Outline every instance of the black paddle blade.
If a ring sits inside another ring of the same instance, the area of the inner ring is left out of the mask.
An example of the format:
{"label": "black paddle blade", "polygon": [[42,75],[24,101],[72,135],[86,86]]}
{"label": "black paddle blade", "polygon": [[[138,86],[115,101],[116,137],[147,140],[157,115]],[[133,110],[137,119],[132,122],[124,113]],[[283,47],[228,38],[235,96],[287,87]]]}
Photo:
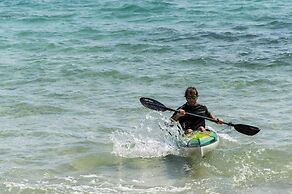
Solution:
{"label": "black paddle blade", "polygon": [[236,130],[241,133],[251,136],[252,136],[258,133],[261,130],[258,128],[253,126],[241,124],[235,124],[234,126],[235,130]]}
{"label": "black paddle blade", "polygon": [[146,107],[153,110],[160,111],[164,112],[165,111],[169,109],[164,105],[161,103],[153,99],[144,97],[141,97],[140,100],[141,104]]}

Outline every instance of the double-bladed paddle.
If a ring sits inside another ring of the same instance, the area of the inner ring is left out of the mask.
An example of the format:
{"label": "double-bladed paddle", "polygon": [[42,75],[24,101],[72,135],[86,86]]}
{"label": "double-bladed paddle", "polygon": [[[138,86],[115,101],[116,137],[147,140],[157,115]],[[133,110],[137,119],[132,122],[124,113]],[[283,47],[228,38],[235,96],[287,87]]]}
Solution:
{"label": "double-bladed paddle", "polygon": [[[179,110],[175,110],[167,107],[161,103],[153,99],[144,97],[141,97],[140,100],[141,104],[146,107],[153,110],[165,112],[163,111],[171,111],[176,112]],[[221,124],[223,124],[234,127],[236,131],[246,135],[252,136],[258,133],[261,130],[258,128],[253,126],[242,124],[236,124],[224,122]],[[208,120],[212,122],[218,123],[218,121],[211,118],[195,114],[187,112],[186,113],[187,115],[194,116],[200,118],[202,118]]]}

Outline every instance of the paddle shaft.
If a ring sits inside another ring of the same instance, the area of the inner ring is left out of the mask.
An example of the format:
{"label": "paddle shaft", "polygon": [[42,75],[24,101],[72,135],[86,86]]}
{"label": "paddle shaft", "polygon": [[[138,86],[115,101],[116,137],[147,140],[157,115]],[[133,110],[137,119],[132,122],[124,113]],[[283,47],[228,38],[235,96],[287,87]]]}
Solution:
{"label": "paddle shaft", "polygon": [[[205,116],[199,115],[192,113],[186,112],[186,115],[194,116],[200,118],[208,120],[212,122],[218,123],[218,121],[211,118]],[[177,112],[179,111],[171,108],[170,108],[163,106],[165,107],[163,107],[159,105],[155,105],[165,109],[165,110],[174,111],[172,112]],[[229,126],[234,126],[234,124],[225,122],[223,122],[221,123]]]}

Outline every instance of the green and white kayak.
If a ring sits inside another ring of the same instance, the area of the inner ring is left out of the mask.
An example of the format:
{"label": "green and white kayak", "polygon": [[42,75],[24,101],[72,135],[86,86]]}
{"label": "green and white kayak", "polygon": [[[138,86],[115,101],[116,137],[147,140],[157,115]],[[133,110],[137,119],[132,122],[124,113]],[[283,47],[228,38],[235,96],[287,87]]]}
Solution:
{"label": "green and white kayak", "polygon": [[184,156],[198,156],[203,157],[208,153],[213,150],[218,146],[219,142],[219,137],[218,135],[213,129],[209,128],[202,132],[200,131],[195,131],[191,133],[187,134],[183,134],[178,136],[178,145],[180,149],[180,153]]}

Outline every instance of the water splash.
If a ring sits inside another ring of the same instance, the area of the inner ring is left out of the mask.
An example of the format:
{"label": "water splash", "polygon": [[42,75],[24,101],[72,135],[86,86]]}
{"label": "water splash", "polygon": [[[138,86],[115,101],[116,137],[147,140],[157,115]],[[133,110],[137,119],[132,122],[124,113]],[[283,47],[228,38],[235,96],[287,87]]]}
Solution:
{"label": "water splash", "polygon": [[221,138],[230,142],[238,142],[236,139],[225,133],[218,133],[218,134],[220,137]]}
{"label": "water splash", "polygon": [[[164,124],[169,121],[169,118],[166,118],[162,113],[158,112],[151,112],[146,115],[144,120],[140,124],[140,125],[135,127],[131,130],[125,130],[116,132],[112,135],[111,139],[113,143],[113,153],[116,155],[128,158],[134,158],[139,157],[146,158],[159,157],[169,155],[180,155],[179,150],[177,143],[178,128],[175,126],[171,127]],[[220,137],[231,142],[237,142],[237,140],[233,138],[229,135],[225,133],[219,133]],[[207,127],[215,131],[211,126]]]}
{"label": "water splash", "polygon": [[131,130],[115,132],[112,136],[111,139],[113,143],[113,153],[116,155],[129,158],[134,158],[139,157],[146,158],[159,157],[168,155],[172,154],[177,155],[178,153],[177,146],[175,141],[175,137],[166,132],[164,128],[160,128],[159,125],[163,125],[169,119],[163,117],[162,113],[152,112],[147,114],[144,120],[140,124],[140,125]]}

